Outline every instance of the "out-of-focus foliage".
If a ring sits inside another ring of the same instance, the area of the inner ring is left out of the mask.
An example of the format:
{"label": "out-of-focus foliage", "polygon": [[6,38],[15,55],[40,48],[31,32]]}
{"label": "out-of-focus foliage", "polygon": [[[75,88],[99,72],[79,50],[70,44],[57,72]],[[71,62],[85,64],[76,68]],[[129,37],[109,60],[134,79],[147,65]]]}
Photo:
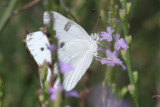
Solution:
{"label": "out-of-focus foliage", "polygon": [[[39,2],[39,3],[30,8],[26,9],[25,11],[21,12],[16,15],[11,17],[3,32],[0,35],[0,78],[3,83],[2,89],[3,89],[2,103],[3,107],[35,107],[39,105],[38,94],[39,82],[37,74],[38,68],[33,59],[31,55],[27,52],[26,47],[23,41],[26,35],[30,32],[38,31],[40,27],[43,27],[43,15],[44,9],[43,2]],[[156,0],[130,0],[132,3],[131,13],[129,18],[130,28],[130,34],[132,35],[131,54],[131,61],[133,70],[137,70],[139,74],[138,89],[140,98],[141,106],[144,107],[152,107],[156,106],[157,102],[151,97],[154,95],[160,93],[160,78],[159,80],[160,72],[160,67],[159,69],[160,61],[160,48],[159,50],[160,42],[160,1]],[[108,13],[115,4],[118,4],[121,8],[119,0],[63,0],[66,6],[70,9],[71,13],[75,16],[81,26],[90,34],[93,30],[95,23],[99,16],[102,16],[100,23],[98,24],[96,32],[100,32],[106,30],[106,24]],[[92,70],[91,73],[91,77],[89,81],[90,86],[94,89],[97,85],[101,85],[102,81],[104,78],[105,68],[97,61],[93,61],[91,66]],[[117,67],[114,71],[114,79],[118,85],[118,89],[128,85],[129,83],[128,75],[126,71],[122,71]],[[72,19],[67,13],[60,5],[59,1],[53,0],[55,1],[54,6],[55,10],[67,17]],[[0,18],[2,18],[5,10],[9,4],[10,0],[0,0]],[[16,5],[15,10],[19,9],[32,0],[19,0]],[[130,95],[128,93],[124,98],[125,102],[129,104],[129,107],[134,107],[133,101]],[[78,85],[77,85],[76,89],[81,90],[85,87],[84,83],[87,73],[86,74]],[[89,93],[87,99],[86,106],[90,107],[92,102],[91,99],[92,93]],[[81,102],[77,99],[72,99],[68,99],[74,107]],[[96,9],[93,18],[94,22],[92,25],[92,8]]]}

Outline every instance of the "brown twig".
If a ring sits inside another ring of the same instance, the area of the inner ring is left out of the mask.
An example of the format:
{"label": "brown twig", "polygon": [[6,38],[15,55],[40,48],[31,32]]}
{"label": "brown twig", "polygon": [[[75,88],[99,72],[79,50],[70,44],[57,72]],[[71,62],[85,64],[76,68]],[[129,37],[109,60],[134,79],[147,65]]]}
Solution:
{"label": "brown twig", "polygon": [[61,5],[66,11],[66,13],[67,11],[69,15],[73,18],[75,22],[79,22],[77,20],[70,11],[68,7],[66,6],[65,5],[62,0],[59,0]]}
{"label": "brown twig", "polygon": [[3,2],[0,4],[0,8],[6,7],[8,4],[5,2]]}
{"label": "brown twig", "polygon": [[33,0],[33,1],[25,5],[21,8],[17,10],[13,11],[14,12],[10,15],[13,16],[14,16],[23,11],[27,9],[40,2],[40,0]]}
{"label": "brown twig", "polygon": [[85,89],[81,92],[80,93],[80,107],[86,107],[86,94],[90,92],[90,86],[89,81],[90,83],[91,73],[92,69],[90,67],[87,71],[87,76],[85,82]]}

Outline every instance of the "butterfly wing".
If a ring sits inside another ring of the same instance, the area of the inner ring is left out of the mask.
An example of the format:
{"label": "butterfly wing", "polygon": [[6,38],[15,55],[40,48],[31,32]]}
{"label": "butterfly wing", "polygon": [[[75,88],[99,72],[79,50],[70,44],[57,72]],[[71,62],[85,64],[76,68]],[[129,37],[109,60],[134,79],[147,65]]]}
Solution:
{"label": "butterfly wing", "polygon": [[41,31],[39,31],[37,32],[31,33],[26,36],[26,43],[27,47],[33,56],[35,60],[39,66],[42,65],[43,65],[44,61],[51,63],[51,53],[49,49],[48,50],[49,43],[48,39],[45,34]]}
{"label": "butterfly wing", "polygon": [[[67,18],[56,12],[52,11],[51,14],[52,12],[51,18],[53,18],[54,24],[53,26],[55,31],[56,31],[56,35],[59,39],[59,43],[64,42],[66,43],[76,39],[83,39],[88,40],[89,36],[85,30],[80,26],[76,23],[71,20],[70,20]],[[44,12],[44,18],[43,16],[44,23],[45,25],[49,25],[50,21],[50,16],[48,12]]]}
{"label": "butterfly wing", "polygon": [[[70,62],[73,67],[75,69],[69,72],[64,75],[64,80],[63,84],[65,89],[69,91],[70,90],[74,88],[77,83],[81,78],[90,65],[93,59],[93,53],[94,53],[92,49],[89,49],[89,45],[93,45],[89,43],[89,36],[85,30],[80,26],[74,22],[66,18],[60,14],[56,12],[52,12],[53,16],[52,17],[54,21],[54,30],[56,30],[56,37],[58,37],[59,46],[58,55],[60,60],[66,63]],[[37,32],[27,35],[26,42],[28,48],[39,66],[43,64],[45,62],[43,61],[51,62],[51,53],[49,49],[48,50],[49,43],[48,39],[44,33],[40,31],[38,32]],[[46,12],[44,14],[44,23],[45,25],[49,25],[50,21],[49,14],[50,13]],[[55,63],[54,68],[55,73],[57,73],[58,72],[56,64]],[[47,76],[47,79],[48,81],[51,74],[51,73],[49,72]],[[56,81],[55,85],[59,84],[59,77]]]}
{"label": "butterfly wing", "polygon": [[[94,52],[93,51],[89,49],[90,45],[90,43],[88,41],[84,40],[73,40],[75,41],[68,42],[63,48],[59,49],[59,59],[64,62],[66,63],[70,63],[74,69],[72,71],[68,72],[65,74],[64,75],[64,80],[63,85],[65,89],[65,90],[69,91],[73,89],[78,82],[84,74],[90,65],[92,61],[94,56]],[[57,80],[55,85],[57,85],[59,83],[59,79]],[[57,70],[56,68],[58,67],[55,67],[55,71]]]}

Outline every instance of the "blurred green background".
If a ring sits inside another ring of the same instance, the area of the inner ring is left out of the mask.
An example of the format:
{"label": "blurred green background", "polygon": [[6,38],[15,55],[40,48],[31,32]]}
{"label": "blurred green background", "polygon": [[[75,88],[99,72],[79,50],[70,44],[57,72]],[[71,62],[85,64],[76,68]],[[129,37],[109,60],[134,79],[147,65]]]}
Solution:
{"label": "blurred green background", "polygon": [[[39,105],[38,94],[38,85],[37,70],[38,68],[34,62],[34,60],[29,55],[26,50],[25,43],[24,45],[23,41],[28,33],[38,31],[40,27],[43,27],[43,18],[44,6],[45,0],[11,17],[8,22],[3,31],[0,35],[0,78],[3,83],[3,95],[1,101],[3,98],[3,107],[35,107]],[[152,97],[154,95],[160,94],[160,66],[160,28],[160,0],[130,0],[132,3],[131,13],[129,18],[130,28],[130,33],[133,37],[131,47],[130,45],[131,53],[131,59],[133,70],[137,70],[139,74],[138,89],[140,97],[140,100],[142,107],[160,107],[160,105],[158,105],[159,101],[155,101]],[[100,32],[106,29],[106,19],[109,10],[111,10],[114,5],[112,4],[118,4],[120,9],[120,4],[119,0],[63,0],[66,6],[70,9],[71,13],[75,16],[81,26],[90,34],[94,26],[91,25],[92,13],[92,8],[95,8],[94,23],[101,14],[102,18],[96,32]],[[104,77],[105,68],[99,62],[93,61],[91,68],[92,68],[92,78],[90,81],[92,87],[93,87],[99,84],[100,85]],[[127,71],[116,71],[118,78],[117,80],[119,84],[119,87],[127,86],[129,83]],[[60,5],[59,1],[54,0],[54,6],[55,10],[67,17],[71,18],[64,9]],[[0,18],[2,18],[5,11],[8,5],[11,0],[0,0]],[[22,8],[23,6],[32,1],[33,0],[18,0],[14,9],[15,10]],[[135,107],[133,100],[128,93],[124,98],[129,105],[129,107]],[[79,83],[79,87],[75,87],[79,90],[81,90],[81,82]],[[76,101],[78,102],[78,98]]]}

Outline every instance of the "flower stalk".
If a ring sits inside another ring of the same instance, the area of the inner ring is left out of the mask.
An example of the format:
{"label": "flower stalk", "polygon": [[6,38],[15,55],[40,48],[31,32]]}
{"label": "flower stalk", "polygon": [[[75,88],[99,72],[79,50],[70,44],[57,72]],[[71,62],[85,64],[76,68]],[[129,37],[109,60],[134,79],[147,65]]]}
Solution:
{"label": "flower stalk", "polygon": [[1,76],[0,78],[0,107],[2,107],[2,103],[3,91],[2,90],[3,86]]}
{"label": "flower stalk", "polygon": [[[130,90],[130,93],[134,100],[136,105],[136,107],[140,107],[139,96],[138,91],[137,82],[134,81],[134,76],[131,65],[130,56],[130,52],[131,51],[127,50],[125,56],[125,58],[124,58],[127,68],[129,78],[130,82],[130,83],[132,86],[133,88],[134,86],[134,91],[131,92]],[[120,10],[120,16],[122,20],[123,24],[123,27],[125,38],[129,36],[129,26],[128,19],[130,11],[131,5],[131,3],[126,3],[126,0],[120,0],[121,2],[122,8],[124,8]],[[131,89],[130,87],[129,89]]]}

